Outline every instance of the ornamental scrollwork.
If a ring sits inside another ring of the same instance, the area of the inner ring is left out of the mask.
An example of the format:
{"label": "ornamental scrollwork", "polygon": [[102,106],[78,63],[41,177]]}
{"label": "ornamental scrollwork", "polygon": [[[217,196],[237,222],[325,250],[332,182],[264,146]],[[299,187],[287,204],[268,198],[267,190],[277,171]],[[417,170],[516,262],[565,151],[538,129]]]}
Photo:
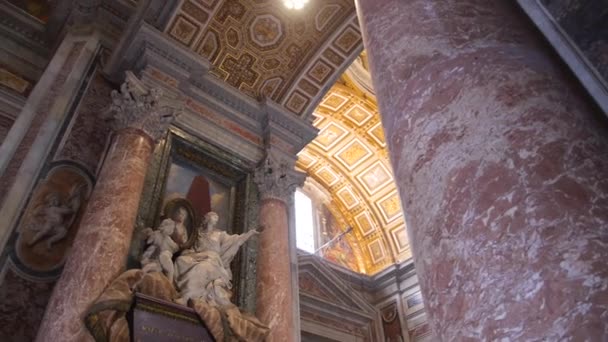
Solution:
{"label": "ornamental scrollwork", "polygon": [[162,90],[157,88],[149,88],[131,72],[127,70],[125,82],[120,86],[120,92],[115,90],[111,92],[112,102],[110,110],[113,116],[116,131],[127,128],[134,128],[142,130],[155,141],[160,140],[165,134],[172,121],[179,115],[183,107],[182,101],[170,99],[164,96]]}

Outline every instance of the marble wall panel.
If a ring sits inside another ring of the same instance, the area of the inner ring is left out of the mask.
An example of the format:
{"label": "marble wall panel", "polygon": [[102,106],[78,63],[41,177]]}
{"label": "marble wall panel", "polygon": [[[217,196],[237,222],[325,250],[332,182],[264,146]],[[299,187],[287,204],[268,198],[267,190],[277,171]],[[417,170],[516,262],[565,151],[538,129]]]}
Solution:
{"label": "marble wall panel", "polygon": [[[90,82],[80,87],[84,94],[75,114],[59,135],[63,140],[55,143],[54,160],[49,159],[24,209],[20,220],[0,258],[0,333],[0,341],[32,341],[35,337],[48,301],[57,278],[60,274],[66,253],[70,248],[78,227],[79,218],[86,203],[85,197],[70,225],[66,236],[48,249],[43,238],[39,243],[29,244],[40,225],[39,219],[44,219],[43,211],[50,192],[59,192],[60,201],[64,202],[69,196],[70,189],[75,189],[81,182],[86,188],[87,198],[92,188],[92,177],[103,157],[106,139],[109,133],[109,124],[103,116],[103,111],[109,102],[111,87],[98,73],[92,77]],[[65,79],[65,75],[59,77],[53,86],[59,86]],[[43,121],[45,111],[41,106],[38,118]],[[53,100],[53,91],[49,91],[48,103]]]}
{"label": "marble wall panel", "polygon": [[65,136],[58,152],[55,156],[54,160],[69,160],[77,163],[81,165],[92,174],[95,174],[104,152],[111,129],[111,124],[107,117],[107,113],[110,103],[110,95],[112,87],[99,73],[92,77],[92,81],[83,98],[79,106],[68,135]]}
{"label": "marble wall panel", "polygon": [[55,79],[37,109],[33,120],[27,132],[18,146],[13,158],[9,163],[6,169],[0,178],[0,203],[4,202],[6,194],[15,180],[18,171],[20,167],[38,134],[49,113],[49,109],[54,102],[61,91],[63,86],[66,82],[69,74],[77,60],[81,51],[84,49],[85,42],[77,42],[71,48]]}

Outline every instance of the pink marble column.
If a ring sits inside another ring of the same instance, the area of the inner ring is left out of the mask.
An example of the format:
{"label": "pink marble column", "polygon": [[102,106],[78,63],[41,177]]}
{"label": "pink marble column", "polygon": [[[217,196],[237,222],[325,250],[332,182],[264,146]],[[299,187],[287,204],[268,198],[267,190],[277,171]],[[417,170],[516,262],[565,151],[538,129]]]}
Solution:
{"label": "pink marble column", "polygon": [[289,234],[288,205],[289,199],[297,187],[304,180],[300,175],[290,170],[287,166],[268,157],[260,168],[256,171],[255,178],[260,193],[261,199],[259,220],[263,230],[259,237],[257,260],[256,307],[256,316],[271,329],[266,342],[273,342],[292,341],[299,332],[294,331],[294,296],[292,289]]}
{"label": "pink marble column", "polygon": [[[131,76],[122,90],[123,94],[113,94],[118,129],[107,155],[86,209],[69,255],[60,278],[55,286],[37,336],[37,341],[81,341],[92,340],[83,323],[84,314],[91,304],[114,278],[124,271],[147,169],[154,146],[154,142],[167,127],[166,123],[154,125],[152,123],[159,120],[149,118],[160,115],[157,108],[158,98],[150,98],[144,91],[141,84],[128,83],[138,81]],[[124,97],[125,94],[130,94],[131,98]]]}
{"label": "pink marble column", "polygon": [[449,341],[566,341],[600,341],[608,336],[608,129],[606,117],[598,110],[512,0],[356,0],[396,181],[401,195],[418,273],[432,327],[438,340]]}
{"label": "pink marble column", "polygon": [[266,341],[291,341],[288,337],[293,335],[293,314],[292,307],[293,295],[291,285],[291,275],[289,253],[288,226],[287,206],[285,202],[277,199],[266,199],[261,201],[260,216],[260,224],[265,227],[259,238],[259,246],[257,258],[256,311],[257,317],[271,328],[271,333]]}

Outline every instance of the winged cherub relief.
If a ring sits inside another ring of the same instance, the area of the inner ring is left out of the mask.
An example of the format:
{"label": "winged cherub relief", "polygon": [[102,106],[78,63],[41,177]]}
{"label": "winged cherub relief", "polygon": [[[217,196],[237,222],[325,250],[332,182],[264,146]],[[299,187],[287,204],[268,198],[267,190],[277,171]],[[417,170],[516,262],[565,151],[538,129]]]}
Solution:
{"label": "winged cherub relief", "polygon": [[62,201],[60,193],[55,191],[47,194],[44,202],[34,209],[34,221],[26,228],[34,233],[31,238],[27,243],[28,246],[33,246],[45,240],[47,250],[50,250],[54,244],[65,238],[70,228],[75,221],[76,215],[82,204],[84,195],[83,190],[83,184],[76,184],[70,189],[67,200]]}

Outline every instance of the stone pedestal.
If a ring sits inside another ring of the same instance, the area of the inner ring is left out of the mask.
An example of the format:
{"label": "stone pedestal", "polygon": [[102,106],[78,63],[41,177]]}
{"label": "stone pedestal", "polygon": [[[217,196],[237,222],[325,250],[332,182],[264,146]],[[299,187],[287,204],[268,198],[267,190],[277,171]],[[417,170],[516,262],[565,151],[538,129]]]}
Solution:
{"label": "stone pedestal", "polygon": [[457,0],[356,0],[396,181],[400,192],[427,310],[437,339],[445,341],[478,340],[551,340],[599,341],[608,331],[608,128],[604,117],[584,93],[513,1]]}
{"label": "stone pedestal", "polygon": [[118,128],[111,146],[84,214],[71,251],[66,262],[61,276],[54,289],[38,333],[37,341],[80,341],[93,339],[84,328],[83,319],[84,313],[109,283],[125,269],[127,255],[135,223],[146,172],[155,141],[167,129],[168,120],[161,124],[159,103],[157,93],[146,91],[133,75],[129,75],[121,94],[114,92],[113,97]]}
{"label": "stone pedestal", "polygon": [[259,242],[257,258],[256,311],[256,317],[270,328],[270,333],[267,338],[267,342],[290,341],[299,333],[294,330],[294,297],[292,286],[290,255],[288,209],[287,204],[296,187],[302,183],[304,178],[290,169],[287,165],[276,161],[269,156],[260,168],[256,171],[255,178],[260,193],[261,199],[259,220],[264,229],[259,236]]}

